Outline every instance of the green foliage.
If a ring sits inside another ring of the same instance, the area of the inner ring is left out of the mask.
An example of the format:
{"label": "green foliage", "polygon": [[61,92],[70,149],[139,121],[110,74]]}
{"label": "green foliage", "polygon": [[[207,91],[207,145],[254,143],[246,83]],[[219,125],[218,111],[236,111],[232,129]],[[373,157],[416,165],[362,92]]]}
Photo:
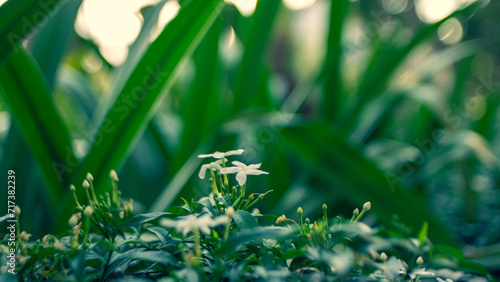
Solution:
{"label": "green foliage", "polygon": [[[299,223],[283,215],[279,217],[264,216],[255,210],[251,213],[245,210],[253,200],[253,196],[245,197],[245,183],[236,175],[239,185],[230,186],[231,181],[223,179],[230,171],[242,168],[240,164],[230,167],[222,163],[209,167],[214,193],[197,201],[191,201],[171,212],[133,215],[131,201],[122,201],[116,185],[118,181],[113,170],[110,174],[114,189],[97,199],[94,192],[92,175],[88,175],[84,188],[88,205],[82,206],[83,199],[76,199],[75,212],[69,222],[71,229],[58,236],[46,235],[43,240],[29,241],[30,235],[23,231],[18,237],[16,257],[17,266],[15,270],[20,280],[91,281],[121,280],[160,281],[196,280],[201,281],[242,281],[265,280],[288,281],[321,280],[333,281],[344,280],[417,281],[431,279],[474,279],[485,281],[488,274],[483,267],[465,260],[460,252],[448,247],[435,247],[427,240],[421,241],[381,228],[372,228],[360,221],[371,208],[371,202],[364,203],[361,213],[356,209],[350,221],[340,217],[328,218],[328,207],[323,205],[323,216],[315,221],[303,220],[303,209],[298,209]],[[8,235],[0,244],[0,249],[4,255],[0,263],[9,265]],[[248,170],[238,170],[250,176],[258,174],[248,165]],[[8,277],[6,272],[2,277]]]}
{"label": "green foliage", "polygon": [[[318,217],[320,204],[327,203],[329,215],[347,212],[369,200],[374,204],[369,218],[397,230],[394,236],[416,236],[421,246],[431,242],[457,246],[468,244],[481,247],[467,254],[487,262],[490,269],[498,268],[497,251],[500,229],[498,180],[500,176],[498,118],[500,103],[496,78],[498,35],[496,25],[498,2],[477,1],[436,22],[427,24],[417,18],[420,9],[409,7],[395,14],[383,6],[394,1],[318,1],[310,10],[292,11],[277,0],[260,0],[252,16],[243,16],[235,7],[220,0],[181,0],[179,14],[161,30],[157,30],[159,14],[166,0],[142,8],[135,16],[143,19],[140,34],[128,47],[129,56],[121,66],[114,66],[105,55],[104,46],[83,32],[75,33],[76,14],[83,1],[9,0],[0,6],[0,170],[14,169],[18,176],[16,203],[24,209],[22,225],[40,239],[43,234],[63,232],[75,204],[69,184],[75,182],[78,199],[86,198],[81,184],[89,171],[94,175],[97,201],[114,191],[106,173],[117,168],[124,196],[133,198],[138,215],[128,228],[152,227],[145,233],[160,233],[159,218],[201,214],[204,206],[214,216],[225,214],[224,205],[234,205],[235,211],[229,241],[239,238],[231,247],[219,238],[223,250],[239,250],[253,238],[267,238],[264,229],[279,238],[287,238],[283,228],[266,226],[252,234],[255,225],[275,216],[250,214],[254,207],[278,214],[289,214],[307,197],[304,217]],[[248,148],[243,161],[263,160],[272,174],[246,187],[249,195],[221,185],[221,197],[201,199],[176,208],[172,205],[207,194],[214,186],[190,178],[201,162],[196,155],[204,151],[227,149],[237,147]],[[127,223],[103,218],[93,222],[101,229],[93,235],[114,238]],[[442,31],[449,19],[459,21],[463,39],[452,44],[444,43]],[[95,206],[96,213],[117,215],[118,206]],[[198,268],[188,267],[178,275],[200,275]],[[268,261],[270,248],[258,252],[260,261]],[[117,263],[110,273],[122,271],[123,264]],[[96,244],[101,254],[112,247]],[[319,30],[312,45],[308,35]],[[274,191],[268,194],[260,187],[270,187]],[[134,249],[124,245],[120,253]],[[317,251],[315,264],[324,253]],[[5,210],[5,202],[0,202],[0,210]]]}

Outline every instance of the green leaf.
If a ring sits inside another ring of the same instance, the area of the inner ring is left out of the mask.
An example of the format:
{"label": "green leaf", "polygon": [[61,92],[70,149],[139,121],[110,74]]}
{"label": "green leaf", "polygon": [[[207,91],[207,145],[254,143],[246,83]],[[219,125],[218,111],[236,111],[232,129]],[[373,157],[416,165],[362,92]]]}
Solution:
{"label": "green leaf", "polygon": [[253,215],[246,211],[242,210],[238,210],[233,217],[233,219],[240,230],[251,229],[258,228],[259,226],[258,222],[257,221],[253,216]]}
{"label": "green leaf", "polygon": [[30,32],[46,22],[47,18],[53,16],[54,12],[63,1],[64,0],[17,0],[13,1],[6,1],[0,8],[0,18],[2,19],[0,22],[0,65],[4,62],[10,53],[18,47],[20,43]]}
{"label": "green leaf", "polygon": [[256,95],[260,80],[261,69],[263,62],[264,55],[272,28],[275,17],[281,4],[279,0],[266,0],[264,1],[258,1],[256,9],[252,18],[250,33],[247,41],[244,43],[245,49],[242,60],[237,83],[235,90],[233,113],[237,113],[246,108]]}
{"label": "green leaf", "polygon": [[155,213],[151,213],[141,214],[136,216],[122,223],[115,226],[115,229],[120,229],[124,227],[137,227],[141,225],[142,224],[153,221],[161,217],[172,215],[172,213],[164,212],[153,212]]}
{"label": "green leaf", "polygon": [[479,5],[477,2],[466,7],[451,14],[445,18],[431,25],[427,25],[420,29],[407,45],[400,47],[394,46],[382,47],[375,54],[373,59],[368,66],[359,87],[356,99],[356,103],[353,109],[346,107],[341,116],[342,119],[347,118],[345,125],[349,130],[355,125],[356,118],[358,118],[363,109],[370,101],[384,93],[388,82],[394,72],[404,61],[414,49],[423,43],[438,30],[442,23],[453,17],[470,15]]}
{"label": "green leaf", "polygon": [[76,158],[73,154],[69,130],[61,118],[52,101],[48,86],[40,70],[32,58],[21,49],[14,52],[0,69],[0,94],[20,128],[40,167],[48,186],[46,195],[50,205],[54,206],[61,201],[65,191],[69,184],[67,175],[77,164]]}
{"label": "green leaf", "polygon": [[424,221],[428,221],[430,230],[429,237],[437,243],[454,244],[440,223],[432,216],[421,197],[409,191],[401,189],[398,179],[393,179],[389,174],[385,174],[376,167],[357,151],[349,146],[342,134],[327,124],[319,123],[305,124],[284,128],[280,133],[283,139],[284,144],[288,144],[291,150],[298,155],[302,165],[305,169],[321,178],[332,188],[349,191],[343,194],[354,204],[360,206],[367,201],[371,201],[373,210],[381,221],[387,224],[391,224],[391,216],[396,210],[403,223],[418,229]]}
{"label": "green leaf", "polygon": [[341,43],[343,27],[350,1],[346,0],[332,0],[331,2],[329,27],[327,52],[325,62],[331,62],[326,71],[326,77],[324,83],[323,95],[320,107],[322,112],[323,117],[329,120],[333,120],[334,117],[338,112],[341,106],[342,91],[340,61],[341,61],[342,53]]}
{"label": "green leaf", "polygon": [[92,172],[95,178],[97,190],[101,191],[107,187],[107,175],[111,169],[119,169],[158,108],[174,80],[181,64],[191,54],[222,8],[219,0],[193,1],[181,8],[177,17],[170,22],[159,36],[149,47],[135,67],[127,81],[119,91],[119,95],[114,95],[116,99],[101,123],[101,125],[89,154],[85,160],[76,179],[76,183],[84,179],[85,173]]}
{"label": "green leaf", "polygon": [[[152,43],[134,68],[123,87],[116,90],[118,94],[112,94],[116,99],[103,119],[94,139],[92,148],[74,178],[74,183],[80,183],[84,179],[87,172],[91,172],[94,176],[97,193],[101,193],[109,187],[109,181],[108,174],[111,169],[119,170],[135,144],[154,115],[175,79],[179,69],[192,52],[222,9],[223,3],[219,0],[212,0],[208,1],[192,1],[182,7],[178,14]],[[71,208],[70,203],[66,202],[62,216],[67,217]],[[58,221],[58,228],[64,227],[65,218]],[[81,190],[77,190],[79,194],[83,197]]]}
{"label": "green leaf", "polygon": [[424,245],[427,238],[428,232],[428,223],[426,222],[424,222],[418,234],[418,237],[420,246],[422,246]]}

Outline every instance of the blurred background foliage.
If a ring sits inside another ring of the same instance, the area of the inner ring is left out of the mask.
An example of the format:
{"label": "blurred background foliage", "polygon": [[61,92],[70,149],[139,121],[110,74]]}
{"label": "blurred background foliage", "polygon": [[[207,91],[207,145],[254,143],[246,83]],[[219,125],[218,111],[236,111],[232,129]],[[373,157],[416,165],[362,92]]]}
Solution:
{"label": "blurred background foliage", "polygon": [[[124,197],[134,198],[135,212],[161,211],[185,198],[206,195],[211,189],[194,176],[201,162],[196,154],[241,148],[247,151],[240,159],[247,163],[263,162],[262,169],[271,172],[269,176],[250,179],[247,190],[258,192],[274,190],[259,207],[263,213],[292,214],[301,205],[307,216],[320,215],[323,202],[329,206],[329,212],[350,217],[349,210],[371,200],[375,214],[366,220],[403,230],[414,237],[425,220],[429,223],[429,236],[434,243],[462,246],[466,254],[494,270],[500,270],[500,193],[499,186],[500,102],[498,1],[434,0],[268,0],[252,1],[140,0],[74,0],[60,1],[4,0],[0,9],[0,51],[0,136],[1,182],[6,183],[8,168],[16,171],[17,204],[22,208],[22,227],[37,236],[60,230],[66,223],[72,204],[67,192],[71,182],[80,190],[84,174],[92,172],[102,193],[109,185],[107,175],[112,167],[118,171]],[[1,210],[6,210],[6,201],[1,201]]]}

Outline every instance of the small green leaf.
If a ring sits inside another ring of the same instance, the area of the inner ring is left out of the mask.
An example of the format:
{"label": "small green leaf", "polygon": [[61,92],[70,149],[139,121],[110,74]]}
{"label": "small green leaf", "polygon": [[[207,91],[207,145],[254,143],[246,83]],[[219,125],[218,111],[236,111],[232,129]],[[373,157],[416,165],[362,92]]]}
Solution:
{"label": "small green leaf", "polygon": [[428,222],[424,222],[421,229],[420,230],[418,234],[418,238],[419,240],[420,246],[423,246],[427,238],[428,230]]}
{"label": "small green leaf", "polygon": [[253,216],[253,215],[246,211],[242,210],[237,210],[233,218],[236,224],[240,229],[240,230],[258,228],[259,226],[258,222],[257,221]]}

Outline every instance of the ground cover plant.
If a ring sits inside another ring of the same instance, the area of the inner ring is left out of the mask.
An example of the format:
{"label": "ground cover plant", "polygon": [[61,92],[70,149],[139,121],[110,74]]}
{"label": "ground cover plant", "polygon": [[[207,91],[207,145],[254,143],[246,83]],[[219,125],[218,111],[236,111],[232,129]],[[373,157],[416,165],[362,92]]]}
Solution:
{"label": "ground cover plant", "polygon": [[[42,240],[30,241],[31,235],[24,231],[16,237],[18,249],[15,259],[19,263],[14,270],[20,280],[33,281],[47,280],[70,281],[227,281],[346,281],[488,281],[486,268],[465,260],[458,251],[450,248],[434,248],[427,237],[427,223],[422,227],[416,239],[381,228],[372,228],[360,221],[371,208],[371,202],[366,202],[361,209],[355,208],[351,218],[329,218],[326,205],[321,206],[323,216],[317,219],[303,218],[303,208],[297,208],[298,222],[283,215],[276,217],[251,208],[272,190],[262,194],[246,191],[247,177],[269,173],[260,170],[261,164],[246,165],[235,160],[230,163],[228,159],[242,154],[244,150],[225,151],[199,156],[217,160],[202,165],[198,177],[208,179],[212,188],[211,194],[200,199],[184,200],[184,206],[170,208],[167,212],[146,213],[137,215],[133,213],[131,200],[125,201],[121,199],[116,172],[112,170],[110,176],[113,190],[98,198],[95,193],[93,176],[89,173],[79,189],[85,190],[85,199],[78,199],[75,186],[71,187],[76,205],[68,222],[70,229],[60,236],[46,235]],[[1,243],[3,271],[10,265],[8,235]],[[1,278],[14,277],[6,273]],[[16,214],[22,213],[17,207]]]}
{"label": "ground cover plant", "polygon": [[[7,263],[16,255],[14,268],[3,263],[1,273],[17,270],[27,279],[148,279],[197,277],[216,280],[371,279],[410,280],[423,279],[482,280],[500,276],[500,171],[500,90],[498,1],[480,0],[9,0],[0,0],[0,194],[0,236]],[[178,224],[211,223],[200,230],[178,229]],[[357,208],[362,215],[358,222],[352,217]],[[224,157],[218,152],[241,148]],[[151,260],[155,253],[162,261]]]}

